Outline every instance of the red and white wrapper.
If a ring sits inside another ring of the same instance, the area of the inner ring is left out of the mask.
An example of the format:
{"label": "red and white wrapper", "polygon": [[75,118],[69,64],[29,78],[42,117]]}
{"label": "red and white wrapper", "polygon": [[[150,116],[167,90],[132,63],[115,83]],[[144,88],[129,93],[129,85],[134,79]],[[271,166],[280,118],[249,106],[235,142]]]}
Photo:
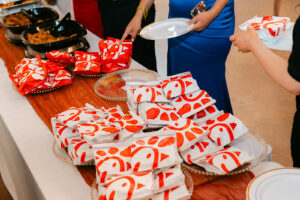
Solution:
{"label": "red and white wrapper", "polygon": [[218,146],[207,137],[206,136],[201,139],[201,140],[197,142],[193,145],[184,151],[180,152],[180,154],[184,161],[185,161],[190,164],[196,163],[197,161],[205,156],[216,152],[223,148]]}
{"label": "red and white wrapper", "polygon": [[123,116],[122,116],[121,120],[123,123],[122,130],[119,135],[119,140],[123,140],[128,138],[134,135],[135,134],[141,133],[144,128],[145,128],[145,124],[143,120],[138,116],[133,113],[129,114],[127,114]]}
{"label": "red and white wrapper", "polygon": [[133,94],[133,96],[135,103],[148,102],[155,102],[168,103],[169,101],[165,96],[162,89],[160,85],[152,86],[147,86],[144,85],[134,88],[131,89]]}
{"label": "red and white wrapper", "polygon": [[163,90],[165,94],[168,99],[184,95],[194,92],[200,89],[198,85],[196,80],[190,77],[186,78],[181,78],[174,80],[172,80],[166,83],[163,83],[162,86]]}
{"label": "red and white wrapper", "polygon": [[75,64],[74,73],[85,74],[96,74],[101,72],[101,58],[98,52],[89,52],[75,51],[74,54],[76,62]]}
{"label": "red and white wrapper", "polygon": [[93,106],[89,105],[86,104],[86,107],[79,108],[73,107],[72,107],[65,111],[61,113],[56,115],[55,118],[60,122],[65,125],[69,127],[75,128],[76,125],[87,122],[91,120],[98,120],[102,118],[104,114],[101,110],[97,109],[96,110]]}
{"label": "red and white wrapper", "polygon": [[257,31],[258,35],[261,40],[273,43],[277,42],[284,34],[284,32],[288,29],[291,24],[290,22],[290,18],[286,17],[267,16],[263,17],[258,17],[256,16],[251,19],[247,21],[240,25],[239,26],[240,30],[246,31],[248,27],[252,27],[253,29]]}
{"label": "red and white wrapper", "polygon": [[133,172],[140,172],[149,170],[160,169],[173,166],[182,162],[182,160],[179,155],[177,150],[176,141],[176,137],[173,133],[168,131],[161,130],[154,132],[148,133],[138,134],[134,136],[135,140],[132,143],[132,155],[131,164]]}
{"label": "red and white wrapper", "polygon": [[150,172],[146,172],[135,174],[128,175],[114,176],[108,179],[105,185],[106,186],[99,186],[99,200],[144,200],[150,198],[153,194],[153,174],[150,170]]}
{"label": "red and white wrapper", "polygon": [[122,63],[126,64],[130,62],[130,58],[132,54],[132,42],[128,40],[124,41],[121,45],[120,42],[120,40],[113,38],[107,38],[107,40],[100,40],[99,43],[99,47],[102,57],[103,64],[112,63]]}
{"label": "red and white wrapper", "polygon": [[148,199],[149,200],[186,200],[190,199],[191,196],[188,191],[186,185],[184,183],[179,186],[175,187],[171,189],[154,195],[152,198]]}
{"label": "red and white wrapper", "polygon": [[162,171],[155,175],[154,180],[154,191],[155,193],[159,193],[173,188],[179,186],[183,183],[185,182],[185,177],[181,170],[180,164],[175,166],[167,169],[162,170]]}
{"label": "red and white wrapper", "polygon": [[159,80],[161,85],[162,83],[162,85],[171,81],[181,79],[188,78],[192,78],[191,74],[188,70],[188,72],[185,72],[170,76],[163,77],[161,76],[157,78],[158,80],[158,82]]}
{"label": "red and white wrapper", "polygon": [[69,143],[68,139],[72,137],[79,136],[79,135],[76,129],[72,128],[69,127],[65,125],[60,122],[55,118],[53,118],[55,117],[51,118],[52,129],[54,136],[55,139],[57,143],[57,145],[63,148],[67,147],[69,144]]}
{"label": "red and white wrapper", "polygon": [[47,71],[48,74],[54,72],[61,70],[67,67],[68,66],[67,64],[63,64],[59,63],[46,60],[41,60],[41,62],[45,67]]}
{"label": "red and white wrapper", "polygon": [[46,77],[45,81],[38,85],[34,91],[44,90],[48,89],[62,86],[67,85],[72,83],[72,78],[71,73],[65,70],[59,70],[51,73],[48,73],[47,77]]}
{"label": "red and white wrapper", "polygon": [[198,90],[194,92],[189,94],[188,94],[172,99],[171,103],[175,108],[178,114],[182,116],[183,117],[188,117],[195,114],[200,111],[212,105],[216,102],[206,91],[202,90]]}
{"label": "red and white wrapper", "polygon": [[78,132],[85,141],[90,145],[98,144],[107,143],[113,142],[114,140],[121,130],[115,126],[114,125],[110,125],[106,120],[94,121],[92,120],[85,123],[80,124],[76,126]]}
{"label": "red and white wrapper", "polygon": [[75,62],[74,57],[73,58],[72,54],[65,52],[58,51],[56,50],[52,50],[54,51],[47,52],[46,55],[47,58],[52,61],[65,64],[71,64]]}
{"label": "red and white wrapper", "polygon": [[92,147],[85,141],[78,136],[79,137],[75,137],[69,138],[69,140],[68,153],[72,159],[74,164],[77,165],[81,165],[83,164],[92,162],[94,159]]}
{"label": "red and white wrapper", "polygon": [[221,174],[225,174],[235,169],[252,160],[253,160],[253,157],[251,156],[246,152],[234,147],[230,147],[219,150],[218,152],[206,156],[195,163],[196,164],[206,169],[206,171]]}
{"label": "red and white wrapper", "polygon": [[205,124],[203,124],[202,128],[209,131],[208,136],[209,138],[217,144],[217,146],[224,146],[231,143],[233,141],[244,134],[248,132],[248,128],[238,119],[229,113],[225,113],[225,114],[219,116],[215,119],[208,120]]}
{"label": "red and white wrapper", "polygon": [[108,108],[102,107],[100,108],[103,112],[107,114],[104,119],[105,119],[109,122],[115,122],[117,120],[121,120],[121,119],[124,114],[120,106],[118,104],[116,107]]}
{"label": "red and white wrapper", "polygon": [[102,72],[105,73],[110,73],[120,70],[128,69],[130,66],[130,62],[126,63],[119,63],[116,61],[117,62],[106,63],[102,64]]}
{"label": "red and white wrapper", "polygon": [[170,130],[176,133],[177,145],[178,151],[183,151],[187,149],[197,142],[201,140],[206,134],[207,136],[208,131],[204,129],[199,125],[195,122],[189,119],[185,118],[180,118],[180,119],[165,127],[164,130]]}
{"label": "red and white wrapper", "polygon": [[105,183],[106,179],[112,176],[113,175],[128,174],[132,172],[131,167],[131,142],[126,142],[128,143],[122,142],[124,143],[110,143],[93,145],[95,164],[96,168],[97,182],[103,184],[101,183]]}
{"label": "red and white wrapper", "polygon": [[167,125],[174,121],[177,121],[180,117],[177,113],[174,107],[168,104],[156,103],[149,103],[146,102],[139,104],[138,111],[141,118],[149,125]]}
{"label": "red and white wrapper", "polygon": [[187,118],[190,119],[194,121],[199,124],[201,124],[205,122],[210,119],[214,118],[224,113],[223,111],[219,111],[215,105],[214,104],[200,111],[195,114]]}

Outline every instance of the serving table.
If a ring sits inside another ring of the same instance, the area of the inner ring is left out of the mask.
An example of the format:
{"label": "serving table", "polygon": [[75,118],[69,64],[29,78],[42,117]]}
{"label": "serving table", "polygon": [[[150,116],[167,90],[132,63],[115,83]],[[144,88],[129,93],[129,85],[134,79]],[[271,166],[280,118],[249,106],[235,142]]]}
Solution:
{"label": "serving table", "polygon": [[[14,73],[14,68],[25,55],[22,47],[14,45],[7,41],[4,35],[3,27],[0,31],[0,130],[0,172],[6,186],[14,199],[18,200],[37,199],[46,199],[63,200],[70,199],[75,200],[90,199],[90,187],[95,177],[95,171],[94,167],[77,167],[69,165],[57,159],[52,152],[51,148],[54,139],[51,132],[51,127],[50,118],[72,106],[81,107],[86,103],[99,107],[103,106],[110,107],[120,105],[124,112],[129,111],[125,102],[113,102],[102,99],[93,92],[93,86],[98,79],[75,76],[72,85],[67,86],[56,91],[39,95],[29,95],[25,98],[15,90],[11,81],[8,76],[8,73]],[[234,199],[245,199],[244,192],[248,183],[253,176],[249,173],[238,176],[220,179],[215,182],[221,184],[229,180],[237,188],[233,195]],[[194,179],[200,181],[201,186],[195,188],[193,199],[201,199],[200,191],[208,187],[216,187],[211,184],[206,184],[214,179],[193,175]],[[87,38],[91,46],[90,51],[97,51],[99,38],[89,32]],[[144,68],[133,60],[131,64],[131,68]],[[66,153],[62,151],[59,153]]]}

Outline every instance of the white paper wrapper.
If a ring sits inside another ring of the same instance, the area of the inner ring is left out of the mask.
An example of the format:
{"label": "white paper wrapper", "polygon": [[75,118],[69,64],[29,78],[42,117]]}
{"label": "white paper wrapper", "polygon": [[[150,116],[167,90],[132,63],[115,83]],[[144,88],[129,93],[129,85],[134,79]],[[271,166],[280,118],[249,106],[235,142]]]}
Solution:
{"label": "white paper wrapper", "polygon": [[96,169],[97,181],[99,183],[105,183],[106,179],[113,175],[128,174],[132,173],[131,166],[131,143],[130,141],[126,143],[125,142],[121,143],[109,143],[103,144],[93,145],[94,156]]}
{"label": "white paper wrapper", "polygon": [[54,137],[57,143],[57,145],[63,148],[67,147],[69,144],[68,139],[72,137],[79,136],[79,134],[76,129],[72,128],[69,127],[65,125],[60,122],[55,118],[51,118],[52,129],[53,131]]}
{"label": "white paper wrapper", "polygon": [[76,126],[78,132],[85,141],[90,145],[98,144],[107,143],[113,142],[115,138],[119,133],[121,129],[109,124],[106,120],[96,121],[96,122],[91,120],[91,121],[84,123],[81,124]]}
{"label": "white paper wrapper", "polygon": [[133,94],[134,101],[135,103],[148,102],[157,102],[168,103],[169,101],[165,96],[162,89],[160,85],[150,86],[145,86],[143,85],[135,88],[131,88],[131,90]]}
{"label": "white paper wrapper", "polygon": [[203,129],[195,122],[189,119],[185,118],[182,118],[165,127],[164,130],[168,130],[173,131],[176,133],[177,145],[178,151],[183,151],[187,149],[194,144],[199,141],[208,133],[208,131]]}
{"label": "white paper wrapper", "polygon": [[216,101],[210,97],[208,93],[207,93],[203,90],[198,90],[194,92],[189,94],[188,94],[172,99],[171,103],[175,108],[178,114],[182,116],[183,117],[188,117],[214,104]]}
{"label": "white paper wrapper", "polygon": [[146,125],[144,121],[138,116],[135,114],[131,112],[129,113],[131,114],[127,114],[122,117],[121,120],[123,124],[122,130],[119,134],[119,140],[121,141],[127,139],[135,134],[141,133],[145,127]]}
{"label": "white paper wrapper", "polygon": [[93,153],[92,146],[88,145],[87,142],[82,139],[78,136],[79,137],[74,137],[67,139],[69,140],[68,153],[72,159],[74,164],[77,165],[81,165],[83,164],[92,162],[94,159]]}
{"label": "white paper wrapper", "polygon": [[180,117],[176,112],[174,107],[170,105],[166,104],[158,103],[140,103],[139,106],[138,111],[141,118],[149,125],[166,125],[170,124],[170,122],[178,120]]}
{"label": "white paper wrapper", "polygon": [[201,140],[190,147],[184,151],[180,152],[180,154],[184,161],[190,164],[194,164],[195,163],[199,160],[205,156],[216,152],[223,148],[218,146],[213,142],[206,136],[204,136]]}
{"label": "white paper wrapper", "polygon": [[225,114],[219,116],[215,119],[208,120],[202,127],[206,130],[209,130],[208,137],[218,145],[216,146],[224,146],[232,142],[244,134],[248,132],[248,128],[238,119],[229,113],[225,113]]}
{"label": "white paper wrapper", "polygon": [[180,73],[175,75],[169,76],[161,76],[156,79],[161,82],[159,83],[162,84],[166,83],[170,81],[179,79],[188,78],[192,77],[190,72],[188,71],[186,72]]}
{"label": "white paper wrapper", "polygon": [[201,124],[205,122],[210,119],[214,118],[224,113],[223,111],[219,111],[215,105],[214,104],[204,109],[189,117],[188,118],[194,121],[199,124]]}
{"label": "white paper wrapper", "polygon": [[276,43],[284,34],[290,24],[290,18],[286,17],[267,16],[263,17],[258,17],[256,16],[251,19],[247,21],[240,25],[239,26],[240,30],[246,31],[248,27],[249,26],[253,28],[257,31],[258,35],[261,40],[266,41],[272,43]]}
{"label": "white paper wrapper", "polygon": [[208,155],[203,158],[195,163],[196,164],[206,169],[206,171],[212,172],[220,174],[224,174],[229,172],[241,166],[247,162],[249,162],[254,158],[251,156],[246,152],[234,147],[227,147],[229,148],[222,149],[217,152],[213,154]]}
{"label": "white paper wrapper", "polygon": [[185,177],[181,170],[180,164],[176,166],[166,169],[162,170],[161,172],[155,175],[154,180],[154,193],[159,193],[173,188],[179,186],[183,183],[185,182]]}
{"label": "white paper wrapper", "polygon": [[190,199],[190,195],[187,189],[185,184],[182,185],[171,189],[157,194],[155,195],[150,199],[147,200],[186,200]]}
{"label": "white paper wrapper", "polygon": [[[103,189],[99,189],[100,194],[98,195],[102,196],[105,191],[105,195],[106,199],[113,200],[126,200],[130,199],[139,200],[144,200],[150,198],[153,194],[153,174],[150,170],[150,172],[141,173],[137,174],[133,174],[125,176],[114,176],[108,179],[105,185],[106,186],[101,188]],[[102,197],[98,199],[105,199]]]}
{"label": "white paper wrapper", "polygon": [[132,144],[132,155],[131,164],[133,172],[139,172],[170,167],[182,162],[182,160],[179,155],[177,149],[176,142],[176,138],[175,134],[169,131],[159,130],[159,131],[140,134],[133,135],[135,140]]}
{"label": "white paper wrapper", "polygon": [[191,93],[200,89],[198,85],[196,80],[190,77],[186,78],[181,78],[164,83],[162,85],[163,90],[165,94],[168,99]]}

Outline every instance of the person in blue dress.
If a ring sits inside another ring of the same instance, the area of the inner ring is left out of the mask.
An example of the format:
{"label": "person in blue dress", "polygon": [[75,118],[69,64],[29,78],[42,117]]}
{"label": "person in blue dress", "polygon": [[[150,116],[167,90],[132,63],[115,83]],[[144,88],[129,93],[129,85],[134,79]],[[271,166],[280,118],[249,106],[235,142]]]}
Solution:
{"label": "person in blue dress", "polygon": [[[231,47],[231,43],[228,37],[234,33],[235,18],[234,13],[234,0],[203,0],[209,10],[198,14],[198,15],[192,18],[191,13],[191,11],[199,2],[199,0],[170,0],[169,5],[169,18],[175,18],[179,17],[190,18],[189,24],[194,24],[194,27],[192,31],[184,35],[174,38],[168,40],[168,75],[172,75],[186,71],[190,71],[192,75],[197,81],[200,88],[206,90],[216,101],[216,106],[221,110],[232,113],[232,109],[225,76],[225,63]],[[130,34],[133,40],[140,30],[141,25],[141,21],[148,9],[154,2],[154,0],[141,0],[135,16],[133,18],[128,25],[123,35],[122,40],[124,40]]]}

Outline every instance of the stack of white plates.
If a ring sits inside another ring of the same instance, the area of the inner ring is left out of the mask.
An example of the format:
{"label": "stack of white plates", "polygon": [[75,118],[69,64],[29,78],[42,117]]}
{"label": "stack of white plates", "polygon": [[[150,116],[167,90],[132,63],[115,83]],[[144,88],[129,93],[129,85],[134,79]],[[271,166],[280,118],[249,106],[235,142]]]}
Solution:
{"label": "stack of white plates", "polygon": [[290,168],[282,168],[280,169],[275,169],[267,171],[255,177],[249,184],[246,192],[247,200],[300,200],[300,169]]}

